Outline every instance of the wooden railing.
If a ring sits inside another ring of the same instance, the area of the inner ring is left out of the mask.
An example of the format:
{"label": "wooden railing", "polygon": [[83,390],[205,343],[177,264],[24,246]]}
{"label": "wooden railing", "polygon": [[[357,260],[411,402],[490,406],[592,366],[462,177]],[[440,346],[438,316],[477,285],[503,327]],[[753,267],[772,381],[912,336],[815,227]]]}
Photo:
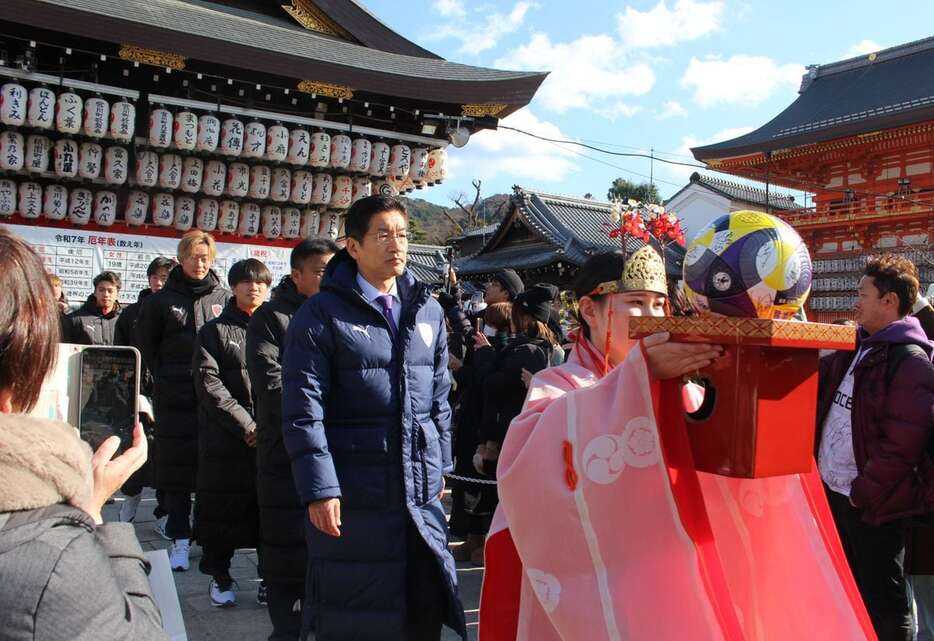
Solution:
{"label": "wooden railing", "polygon": [[906,217],[913,218],[934,215],[934,192],[914,193],[904,199],[895,196],[863,197],[852,202],[834,202],[829,205],[774,212],[778,216],[796,228],[830,224],[877,220],[895,217],[902,218]]}

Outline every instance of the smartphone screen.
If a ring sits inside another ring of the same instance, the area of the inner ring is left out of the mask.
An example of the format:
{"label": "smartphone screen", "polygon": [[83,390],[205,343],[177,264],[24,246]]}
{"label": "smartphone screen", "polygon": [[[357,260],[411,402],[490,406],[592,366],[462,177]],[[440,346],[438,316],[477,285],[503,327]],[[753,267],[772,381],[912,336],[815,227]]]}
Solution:
{"label": "smartphone screen", "polygon": [[118,436],[121,441],[120,452],[132,444],[133,429],[138,420],[138,404],[140,369],[140,354],[134,347],[89,346],[80,353],[80,376],[78,406],[78,427],[81,438],[89,443],[94,451],[105,440],[111,436]]}

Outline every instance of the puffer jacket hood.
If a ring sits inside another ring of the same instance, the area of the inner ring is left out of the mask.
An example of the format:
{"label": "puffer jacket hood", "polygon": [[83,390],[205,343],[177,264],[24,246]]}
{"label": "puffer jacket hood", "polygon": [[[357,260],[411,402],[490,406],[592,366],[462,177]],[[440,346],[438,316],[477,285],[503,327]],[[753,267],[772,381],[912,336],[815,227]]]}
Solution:
{"label": "puffer jacket hood", "polygon": [[298,291],[291,277],[287,275],[283,277],[277,285],[272,289],[270,300],[275,301],[281,301],[298,307],[305,301],[306,297]]}
{"label": "puffer jacket hood", "polygon": [[171,271],[163,289],[178,292],[193,298],[198,298],[217,289],[223,289],[223,285],[220,279],[213,269],[209,270],[207,276],[201,281],[194,281],[190,279],[185,275],[181,265],[177,265]]}
{"label": "puffer jacket hood", "polygon": [[934,344],[927,337],[918,319],[912,315],[893,322],[874,334],[870,335],[861,327],[858,332],[858,339],[860,346],[869,346],[885,344],[914,344],[925,350],[929,357],[934,353]]}

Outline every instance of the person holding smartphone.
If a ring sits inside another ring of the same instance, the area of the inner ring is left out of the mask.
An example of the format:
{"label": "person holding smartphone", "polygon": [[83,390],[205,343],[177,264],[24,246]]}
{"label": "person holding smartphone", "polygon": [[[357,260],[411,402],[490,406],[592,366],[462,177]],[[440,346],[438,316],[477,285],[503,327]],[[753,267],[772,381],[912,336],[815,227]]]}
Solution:
{"label": "person holding smartphone", "polygon": [[[198,334],[192,367],[198,403],[199,433],[199,462],[196,482],[195,523],[193,538],[203,547],[199,571],[213,577],[209,589],[211,605],[215,607],[231,607],[236,601],[229,568],[236,548],[256,548],[259,543],[259,516],[256,489],[256,425],[252,390],[247,370],[245,353],[247,325],[255,310],[265,302],[272,277],[268,268],[256,258],[237,261],[229,270],[228,283],[234,294],[219,317],[205,324]],[[266,605],[265,586],[261,583],[257,596],[258,603]]]}
{"label": "person holding smartphone", "polygon": [[147,444],[140,425],[135,427],[132,446],[115,458],[120,439],[110,436],[94,454],[70,424],[29,415],[38,403],[44,381],[55,366],[59,336],[59,310],[38,255],[26,243],[0,227],[0,286],[6,304],[0,306],[0,533],[0,628],[4,641],[66,641],[167,641],[149,584],[144,556],[130,523],[102,523],[101,510],[108,497],[147,459]]}

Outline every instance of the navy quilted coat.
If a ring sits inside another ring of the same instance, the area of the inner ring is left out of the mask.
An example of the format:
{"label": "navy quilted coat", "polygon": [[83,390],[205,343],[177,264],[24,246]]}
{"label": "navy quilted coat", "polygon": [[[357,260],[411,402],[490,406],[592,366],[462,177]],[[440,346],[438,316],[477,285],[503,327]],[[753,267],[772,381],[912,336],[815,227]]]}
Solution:
{"label": "navy quilted coat", "polygon": [[447,549],[447,527],[440,500],[444,473],[452,469],[447,345],[443,312],[426,287],[406,272],[396,280],[402,304],[398,335],[394,341],[386,319],[364,299],[356,282],[357,265],[344,250],[329,263],[320,294],[307,300],[294,317],[287,334],[283,366],[283,434],[298,492],[303,504],[331,497],[341,497],[341,537],[330,537],[307,523],[309,563],[306,586],[305,631],[314,623],[317,641],[402,641],[406,609],[406,569],[412,557],[406,550],[406,520],[410,520],[432,553],[438,566],[441,585],[423,585],[419,589],[440,591],[446,598],[445,623],[466,639],[464,614],[458,594],[454,561]]}

